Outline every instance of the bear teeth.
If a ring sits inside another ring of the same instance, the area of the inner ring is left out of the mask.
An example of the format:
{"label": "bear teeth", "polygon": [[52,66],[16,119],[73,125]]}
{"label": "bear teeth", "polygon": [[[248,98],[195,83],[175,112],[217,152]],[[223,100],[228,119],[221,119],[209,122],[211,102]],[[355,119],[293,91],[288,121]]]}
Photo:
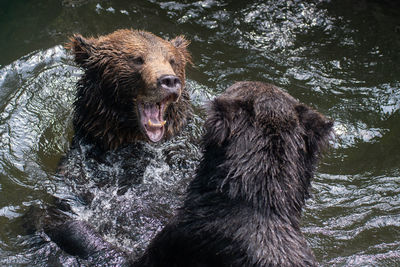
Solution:
{"label": "bear teeth", "polygon": [[151,122],[150,118],[148,121],[148,125],[151,127],[163,127],[166,123],[167,122],[163,120],[161,123],[155,123]]}

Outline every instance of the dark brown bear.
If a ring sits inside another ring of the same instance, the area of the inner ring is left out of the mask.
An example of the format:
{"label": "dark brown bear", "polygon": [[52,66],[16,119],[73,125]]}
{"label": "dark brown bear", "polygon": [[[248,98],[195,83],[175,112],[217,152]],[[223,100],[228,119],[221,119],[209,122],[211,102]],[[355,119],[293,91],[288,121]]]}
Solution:
{"label": "dark brown bear", "polygon": [[300,218],[305,201],[309,194],[310,184],[320,151],[326,146],[331,132],[332,123],[322,115],[297,101],[291,96],[272,85],[256,82],[239,82],[228,88],[226,92],[211,103],[208,118],[205,124],[206,133],[203,140],[204,154],[195,178],[190,184],[184,204],[175,217],[153,240],[143,256],[135,262],[132,266],[173,266],[178,267],[195,266],[241,266],[316,266],[317,263],[300,230]]}
{"label": "dark brown bear", "polygon": [[[333,123],[318,112],[300,103],[288,94],[272,85],[258,82],[239,82],[227,89],[225,93],[211,102],[205,126],[205,134],[203,138],[203,157],[194,179],[189,186],[184,204],[178,211],[176,215],[152,241],[142,256],[128,265],[139,267],[159,267],[164,266],[187,267],[253,267],[258,266],[287,267],[318,266],[313,254],[300,230],[300,220],[305,200],[309,197],[310,183],[321,152],[327,147]],[[123,253],[103,240],[95,231],[83,223],[63,225],[65,234],[58,238],[69,248],[79,248],[79,256],[98,262],[126,263]]]}
{"label": "dark brown bear", "polygon": [[74,54],[76,63],[84,69],[84,74],[79,82],[75,105],[74,127],[77,135],[85,136],[88,141],[95,143],[105,149],[115,149],[122,145],[140,140],[160,141],[163,137],[168,138],[179,132],[185,123],[190,110],[189,96],[185,88],[185,65],[190,62],[190,55],[187,50],[188,42],[181,36],[169,41],[163,39],[145,31],[129,30],[119,30],[110,34],[96,38],[84,38],[80,35],[73,36],[69,45]]}

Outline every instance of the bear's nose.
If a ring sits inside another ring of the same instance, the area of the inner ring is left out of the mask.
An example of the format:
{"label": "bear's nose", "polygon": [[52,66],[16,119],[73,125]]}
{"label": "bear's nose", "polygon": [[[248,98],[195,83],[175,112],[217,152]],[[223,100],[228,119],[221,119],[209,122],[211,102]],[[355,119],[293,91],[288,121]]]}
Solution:
{"label": "bear's nose", "polygon": [[166,90],[167,92],[172,94],[175,99],[177,99],[179,96],[180,95],[181,83],[180,79],[176,76],[174,75],[163,75],[158,79],[158,83],[160,87]]}

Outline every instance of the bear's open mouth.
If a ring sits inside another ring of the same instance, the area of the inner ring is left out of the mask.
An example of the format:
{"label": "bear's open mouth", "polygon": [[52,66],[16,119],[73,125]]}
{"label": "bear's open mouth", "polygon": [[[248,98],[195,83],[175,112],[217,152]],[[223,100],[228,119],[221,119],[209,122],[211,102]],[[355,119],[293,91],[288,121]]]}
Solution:
{"label": "bear's open mouth", "polygon": [[138,109],[139,111],[141,128],[150,141],[157,142],[161,140],[164,134],[166,121],[164,119],[164,112],[166,107],[169,102],[168,99],[166,99],[158,103],[152,103],[146,102],[138,103]]}

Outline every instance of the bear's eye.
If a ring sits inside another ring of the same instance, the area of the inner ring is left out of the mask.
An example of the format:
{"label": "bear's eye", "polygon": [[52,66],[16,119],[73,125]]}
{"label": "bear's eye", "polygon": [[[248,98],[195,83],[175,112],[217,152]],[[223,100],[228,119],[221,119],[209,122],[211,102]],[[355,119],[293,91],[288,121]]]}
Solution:
{"label": "bear's eye", "polygon": [[141,57],[134,57],[133,56],[132,61],[135,65],[143,65],[144,63],[144,59]]}
{"label": "bear's eye", "polygon": [[171,66],[175,65],[176,63],[174,59],[170,59],[169,62]]}

